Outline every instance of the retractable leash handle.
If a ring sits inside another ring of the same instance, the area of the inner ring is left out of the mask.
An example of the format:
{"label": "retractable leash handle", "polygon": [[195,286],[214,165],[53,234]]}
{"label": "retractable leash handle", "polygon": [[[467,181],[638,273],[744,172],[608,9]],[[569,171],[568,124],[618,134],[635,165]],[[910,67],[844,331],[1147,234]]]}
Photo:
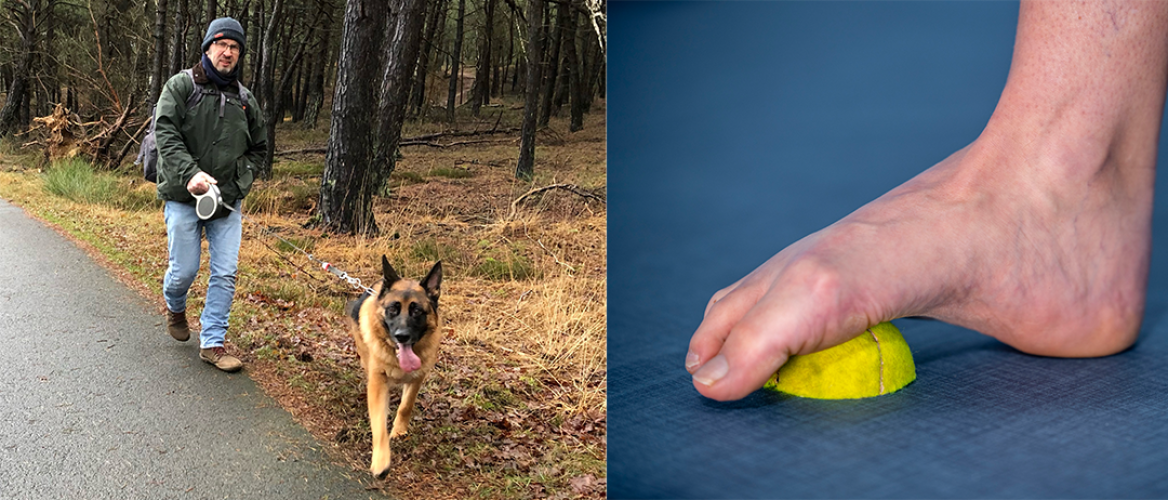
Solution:
{"label": "retractable leash handle", "polygon": [[220,192],[215,184],[209,184],[209,189],[201,195],[195,195],[196,203],[196,214],[202,220],[210,219],[217,211],[220,204],[231,211],[235,211],[233,207],[223,203]]}

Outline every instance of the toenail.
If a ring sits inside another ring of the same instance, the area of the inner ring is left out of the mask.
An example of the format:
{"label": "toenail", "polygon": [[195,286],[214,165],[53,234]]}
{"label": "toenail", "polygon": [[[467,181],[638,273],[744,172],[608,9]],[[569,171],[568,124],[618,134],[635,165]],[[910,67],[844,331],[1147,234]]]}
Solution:
{"label": "toenail", "polygon": [[722,379],[728,372],[728,364],[725,357],[720,354],[710,360],[699,370],[693,374],[693,379],[697,382],[707,386],[710,386]]}
{"label": "toenail", "polygon": [[700,358],[697,354],[691,351],[687,353],[685,364],[687,371],[692,373],[694,369],[699,365]]}

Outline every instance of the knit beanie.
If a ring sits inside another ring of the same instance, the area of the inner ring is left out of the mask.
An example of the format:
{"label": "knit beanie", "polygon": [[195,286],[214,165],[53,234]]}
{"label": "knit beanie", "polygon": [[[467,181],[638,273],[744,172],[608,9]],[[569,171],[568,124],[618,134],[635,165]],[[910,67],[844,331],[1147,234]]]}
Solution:
{"label": "knit beanie", "polygon": [[211,44],[215,41],[221,39],[230,39],[238,42],[241,48],[240,53],[241,58],[246,50],[246,41],[244,32],[240,23],[234,19],[229,17],[223,17],[213,20],[210,24],[207,30],[202,46],[202,51],[206,52]]}

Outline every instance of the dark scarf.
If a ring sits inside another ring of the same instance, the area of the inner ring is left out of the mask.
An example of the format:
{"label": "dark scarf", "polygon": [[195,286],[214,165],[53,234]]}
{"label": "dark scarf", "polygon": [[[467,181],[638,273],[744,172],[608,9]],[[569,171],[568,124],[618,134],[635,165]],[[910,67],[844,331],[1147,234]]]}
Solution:
{"label": "dark scarf", "polygon": [[235,83],[239,71],[239,67],[238,63],[229,75],[221,75],[214,66],[207,55],[203,54],[201,62],[205,74],[209,79],[220,87],[226,87]]}

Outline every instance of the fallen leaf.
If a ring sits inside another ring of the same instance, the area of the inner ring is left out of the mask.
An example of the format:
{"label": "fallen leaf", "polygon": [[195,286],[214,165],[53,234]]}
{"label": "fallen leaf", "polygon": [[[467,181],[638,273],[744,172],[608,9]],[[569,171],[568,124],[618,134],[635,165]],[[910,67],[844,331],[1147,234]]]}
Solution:
{"label": "fallen leaf", "polygon": [[569,482],[574,491],[579,494],[586,494],[591,492],[595,486],[597,481],[594,475],[590,474],[574,477]]}

